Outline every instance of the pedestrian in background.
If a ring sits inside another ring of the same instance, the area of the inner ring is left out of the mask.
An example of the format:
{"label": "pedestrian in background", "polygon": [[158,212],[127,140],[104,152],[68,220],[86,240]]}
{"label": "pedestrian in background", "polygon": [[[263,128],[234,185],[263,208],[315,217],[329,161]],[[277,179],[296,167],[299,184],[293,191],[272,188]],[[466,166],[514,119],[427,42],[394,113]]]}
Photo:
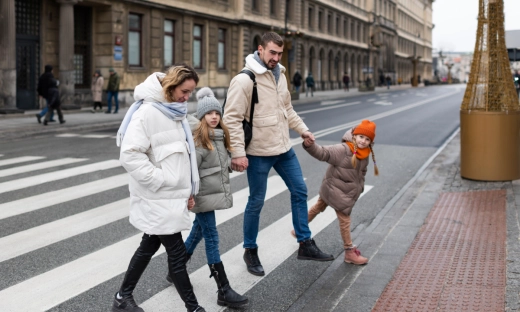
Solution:
{"label": "pedestrian in background", "polygon": [[387,89],[390,89],[391,82],[391,78],[388,74],[385,79],[386,81]]}
{"label": "pedestrian in background", "polygon": [[345,91],[349,91],[349,87],[350,79],[349,75],[345,72],[343,76],[344,89]]}
{"label": "pedestrian in background", "polygon": [[[207,176],[201,174],[199,194],[194,198],[196,203],[191,212],[196,214],[191,231],[185,243],[187,251],[187,258],[190,259],[200,241],[204,238],[207,262],[211,273],[209,278],[214,277],[217,286],[217,304],[234,308],[242,307],[248,304],[248,298],[237,293],[230,286],[219,251],[219,238],[214,210],[227,209],[233,207],[233,199],[231,191],[229,173],[230,169],[229,152],[231,148],[229,131],[221,119],[222,113],[222,106],[216,98],[210,88],[204,87],[197,92],[198,103],[196,117],[188,115],[195,142],[198,168],[200,172],[208,172]],[[168,281],[172,281],[168,275]]]}
{"label": "pedestrian in background", "polygon": [[109,75],[109,80],[107,90],[107,109],[106,113],[108,114],[111,113],[112,103],[112,99],[114,99],[115,107],[114,114],[118,113],[119,106],[118,97],[119,88],[120,82],[120,78],[117,72],[112,68],[110,68],[109,71],[110,77]]}
{"label": "pedestrian in background", "polygon": [[[49,101],[48,90],[53,87],[56,83],[55,79],[52,72],[53,68],[52,65],[45,65],[44,73],[40,76],[38,82],[37,91],[40,97],[45,99],[46,103],[45,107],[44,107],[40,113],[36,114],[36,116],[38,123],[41,123],[41,118],[45,116],[49,109]],[[53,122],[53,114],[52,112],[49,121]]]}
{"label": "pedestrian in background", "polygon": [[[272,167],[285,182],[291,194],[291,208],[293,224],[296,230],[297,242],[299,244],[298,259],[305,260],[330,261],[334,259],[332,255],[323,253],[312,238],[307,219],[307,189],[298,159],[292,147],[289,132],[289,128],[295,131],[303,138],[315,139],[303,121],[293,109],[285,75],[285,68],[279,64],[283,51],[284,40],[279,35],[273,32],[263,34],[257,51],[247,56],[245,69],[255,74],[256,86],[248,74],[242,73],[235,76],[230,83],[224,115],[224,120],[229,129],[232,149],[232,169],[242,172],[246,169],[250,193],[244,214],[244,259],[248,272],[254,275],[261,276],[266,275],[259,259],[257,240],[259,229],[260,214],[265,200],[269,173]],[[258,96],[258,102],[255,106],[254,115],[253,135],[249,145],[245,147],[243,121],[249,119],[251,107],[251,99],[256,89]]]}
{"label": "pedestrian in background", "polygon": [[127,311],[142,312],[144,309],[138,307],[133,297],[133,292],[140,278],[153,256],[162,244],[166,249],[169,274],[188,312],[197,311],[206,311],[200,306],[194,293],[186,267],[186,249],[180,231],[191,229],[189,211],[195,204],[193,197],[198,193],[199,183],[195,146],[187,118],[187,101],[200,79],[194,69],[186,65],[171,66],[166,73],[153,73],[142,83],[135,88],[134,95],[135,102],[129,109],[123,120],[117,135],[116,144],[121,147],[120,162],[129,174],[130,208],[130,223],[144,233],[140,245],[131,260],[119,291],[114,296],[112,311]]}
{"label": "pedestrian in background", "polygon": [[302,79],[303,79],[299,71],[296,71],[293,77],[293,84],[297,94],[298,93],[299,93],[300,88],[302,83]]}
{"label": "pedestrian in background", "polygon": [[45,113],[45,118],[43,123],[46,127],[49,121],[53,115],[56,109],[59,119],[59,123],[61,124],[65,123],[61,109],[61,104],[59,92],[58,88],[59,84],[59,81],[55,79],[52,79],[51,86],[47,91],[48,101],[48,110],[46,114]]}
{"label": "pedestrian in background", "polygon": [[309,90],[311,94],[311,97],[313,97],[313,93],[314,85],[315,84],[314,79],[311,72],[310,71],[306,79],[306,97],[308,97]]}
{"label": "pedestrian in background", "polygon": [[[373,157],[375,176],[379,175],[372,146],[375,136],[376,124],[368,120],[363,120],[358,126],[346,132],[342,139],[342,143],[329,146],[321,146],[308,139],[304,140],[303,147],[313,157],[321,161],[326,161],[329,165],[321,185],[317,203],[309,211],[308,217],[310,222],[329,205],[335,209],[339,223],[341,235],[344,243],[345,255],[344,262],[359,265],[368,263],[368,259],[364,257],[353,243],[350,230],[352,209],[364,189],[365,179],[370,153]],[[294,229],[291,234],[295,236]]]}
{"label": "pedestrian in background", "polygon": [[104,78],[102,76],[100,71],[96,70],[93,76],[91,87],[92,96],[94,104],[93,107],[93,112],[95,112],[96,108],[99,106],[100,111],[102,111],[102,94],[104,82]]}

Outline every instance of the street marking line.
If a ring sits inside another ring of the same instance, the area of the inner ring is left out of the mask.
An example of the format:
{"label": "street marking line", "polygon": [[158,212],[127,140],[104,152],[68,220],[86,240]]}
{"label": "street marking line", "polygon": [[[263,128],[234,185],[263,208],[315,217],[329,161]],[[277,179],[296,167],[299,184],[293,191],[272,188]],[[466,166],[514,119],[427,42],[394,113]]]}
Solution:
{"label": "street marking line", "polygon": [[[23,311],[34,311],[47,310],[76,296],[126,271],[129,263],[120,259],[130,259],[141,241],[142,233],[140,233],[94,252],[51,270],[0,291],[0,299],[3,311],[20,311],[20,302],[24,302]],[[241,214],[245,209],[249,187],[233,194],[238,197],[233,208],[216,211],[217,221],[217,226],[228,220]],[[287,188],[280,176],[276,175],[268,179],[266,196],[265,201],[287,190]],[[154,257],[162,254],[166,251],[161,247]],[[185,240],[190,231],[182,231]],[[192,219],[194,218],[194,214],[190,214]],[[30,301],[25,299],[31,297]]]}
{"label": "street marking line", "polygon": [[1,204],[0,205],[0,220],[17,215],[41,209],[47,207],[66,202],[81,198],[126,185],[128,184],[129,178],[128,173],[122,174],[66,188],[37,195]]}
{"label": "street marking line", "polygon": [[377,100],[374,98],[370,98],[372,99],[368,99],[367,102],[373,102]]}
{"label": "street marking line", "polygon": [[119,160],[108,160],[100,162],[81,166],[38,175],[0,183],[0,193],[4,193],[46,183],[59,180],[70,177],[102,170],[112,169],[121,166]]}
{"label": "street marking line", "polygon": [[84,138],[96,138],[94,139],[101,138],[108,138],[114,135],[110,134],[110,135],[92,134],[85,134],[87,135],[82,135],[79,137]]}
{"label": "street marking line", "polygon": [[322,105],[330,105],[342,103],[345,101],[343,100],[335,100],[331,101],[323,101],[319,104]]}
{"label": "street marking line", "polygon": [[[21,156],[23,157],[19,157],[2,160],[0,162],[0,166],[4,166],[8,165],[15,164],[37,160],[45,159],[45,157],[39,156]],[[4,155],[0,155],[0,157],[2,156]]]}
{"label": "street marking line", "polygon": [[360,104],[363,102],[359,101],[355,101],[357,102],[352,102],[339,105],[323,107],[314,109],[307,110],[305,111],[297,112],[298,115],[300,115],[314,112],[327,110],[344,107],[354,105]]}
{"label": "street marking line", "polygon": [[383,101],[378,101],[374,102],[375,105],[379,105],[388,106],[393,104],[392,102],[381,100]]}
{"label": "street marking line", "polygon": [[81,135],[79,134],[69,133],[65,133],[63,134],[59,134],[54,137],[68,138],[73,137],[77,137]]}
{"label": "street marking line", "polygon": [[[340,131],[348,129],[359,124],[362,120],[366,119],[374,121],[383,118],[417,107],[428,103],[434,101],[457,94],[460,91],[456,91],[444,95],[432,98],[397,108],[381,113],[370,116],[354,121],[341,125],[336,126],[313,132],[314,137],[317,138],[321,137]],[[304,141],[299,137],[297,138],[291,139],[293,146],[301,143]]]}
{"label": "street marking line", "polygon": [[[247,272],[245,264],[241,259],[244,252],[242,242],[221,256],[226,269],[226,274],[233,288],[237,293],[244,294],[272,272],[298,250],[299,246],[289,232],[293,229],[291,212],[259,232],[257,242],[258,246],[268,246],[268,248],[259,248],[259,254],[266,276],[255,276]],[[216,284],[208,280],[208,268],[204,266],[190,274],[190,280],[196,289],[196,293],[199,304],[209,311],[223,311],[226,307],[221,307],[216,304],[215,295]],[[171,286],[158,293],[140,305],[145,311],[163,312],[174,311],[176,307],[183,306],[183,302],[174,287]],[[309,225],[314,236],[325,228],[337,218],[334,208],[329,208],[319,214]],[[309,208],[316,203],[319,196],[316,196],[307,202]],[[360,198],[374,187],[366,184],[365,189]]]}
{"label": "street marking line", "polygon": [[0,170],[0,177],[4,177],[38,170],[50,168],[65,165],[71,164],[88,160],[84,158],[63,158],[61,159],[53,160],[39,163],[21,166],[2,170]]}

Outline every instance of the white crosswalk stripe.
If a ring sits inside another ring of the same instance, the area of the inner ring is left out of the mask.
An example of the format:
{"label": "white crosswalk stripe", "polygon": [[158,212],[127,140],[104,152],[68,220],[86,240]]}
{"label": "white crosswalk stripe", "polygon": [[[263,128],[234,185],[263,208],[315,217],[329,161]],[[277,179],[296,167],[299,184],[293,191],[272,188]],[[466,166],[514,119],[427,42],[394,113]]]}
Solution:
{"label": "white crosswalk stripe", "polygon": [[[141,240],[142,234],[122,237],[115,242],[102,243],[87,253],[28,277],[24,280],[5,285],[0,292],[0,312],[44,311],[53,308],[83,294],[125,272],[130,259]],[[45,248],[89,232],[102,231],[102,227],[129,217],[129,197],[122,197],[61,218],[56,218],[16,232],[9,232],[0,237],[0,264],[15,261],[30,253],[38,254]],[[269,245],[269,257],[261,255],[268,250],[259,250],[266,276],[260,277],[247,274],[245,264],[241,261],[243,252],[242,242],[221,255],[228,276],[237,292],[245,293],[270,274],[298,249],[298,245],[289,233],[292,228],[291,212],[287,211],[285,215],[259,232],[258,245]],[[37,212],[42,209],[53,210],[55,205],[68,205],[87,198],[100,196],[103,192],[127,185],[129,178],[127,172],[72,186],[54,190],[51,185],[44,185],[49,191],[0,204],[0,222],[12,222],[4,219]],[[75,166],[69,168],[0,183],[0,194],[84,174],[96,175],[98,171],[120,167],[118,160],[101,161],[85,165],[79,165],[89,159],[70,158],[42,161],[46,157],[34,156],[24,156],[0,161],[0,165],[14,165],[26,162],[37,162],[0,170],[0,177],[8,177],[16,174],[66,165]],[[209,311],[222,311],[222,307],[216,305],[214,281],[208,282],[207,266],[203,266],[191,274],[190,278],[195,287],[199,303]],[[173,286],[159,291],[141,305],[147,311],[184,311],[184,305]],[[216,211],[217,226],[242,215],[248,200],[250,188],[246,187],[233,192],[234,204],[233,208]],[[272,175],[268,179],[265,202],[287,191],[287,187],[279,175]],[[328,209],[310,224],[314,236],[335,220],[334,209]],[[246,172],[232,172],[230,178],[235,179]],[[162,247],[153,257],[164,254],[166,250]],[[310,207],[318,198],[314,197],[308,203]],[[190,231],[183,231],[182,235],[185,240]],[[365,185],[365,193],[369,191],[373,187]],[[189,214],[194,220],[195,214]]]}
{"label": "white crosswalk stripe", "polygon": [[[23,156],[21,157],[12,158],[8,159],[0,160],[0,166],[4,166],[26,162],[43,159],[46,157],[38,156]],[[4,155],[0,155],[0,157],[2,156]]]}

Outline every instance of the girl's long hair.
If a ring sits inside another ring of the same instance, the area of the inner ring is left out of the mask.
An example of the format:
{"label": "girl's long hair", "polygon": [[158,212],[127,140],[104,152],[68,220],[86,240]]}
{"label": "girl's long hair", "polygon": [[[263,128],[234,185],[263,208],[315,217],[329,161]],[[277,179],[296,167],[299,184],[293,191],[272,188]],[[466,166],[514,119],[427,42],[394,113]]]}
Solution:
{"label": "girl's long hair", "polygon": [[[193,133],[194,142],[196,146],[200,146],[211,151],[214,149],[210,138],[214,136],[214,129],[208,126],[208,124],[205,120],[203,117],[198,126]],[[225,147],[228,151],[232,150],[230,142],[230,136],[228,127],[224,123],[221,118],[217,126],[223,130],[224,134],[224,143]]]}

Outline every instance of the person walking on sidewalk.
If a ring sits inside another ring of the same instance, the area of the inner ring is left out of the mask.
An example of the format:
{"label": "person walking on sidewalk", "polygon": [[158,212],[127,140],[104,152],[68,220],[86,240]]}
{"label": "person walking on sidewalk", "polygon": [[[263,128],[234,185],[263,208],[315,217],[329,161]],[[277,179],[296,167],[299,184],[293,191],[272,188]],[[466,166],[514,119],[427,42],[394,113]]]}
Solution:
{"label": "person walking on sidewalk", "polygon": [[349,75],[345,72],[343,78],[344,87],[344,91],[349,91],[349,87],[350,79]]}
{"label": "person walking on sidewalk", "polygon": [[312,97],[313,97],[314,83],[315,85],[314,79],[311,72],[310,71],[306,79],[306,97],[308,97],[308,94],[310,90],[311,96]]}
{"label": "person walking on sidewalk", "polygon": [[[239,74],[232,79],[228,92],[226,108],[223,119],[229,129],[232,149],[232,169],[242,172],[246,169],[250,193],[244,214],[244,259],[249,273],[260,276],[265,274],[258,255],[258,246],[256,241],[258,234],[260,213],[264,204],[267,187],[267,181],[270,169],[274,168],[286,184],[291,194],[291,205],[293,225],[296,230],[297,241],[299,244],[298,259],[325,261],[334,260],[333,256],[322,252],[316,245],[311,236],[307,218],[307,190],[299,162],[290,142],[289,127],[300,134],[302,138],[314,141],[314,136],[293,108],[285,74],[285,69],[279,62],[282,56],[284,40],[275,32],[268,32],[262,36],[258,51],[246,57],[245,69],[254,73],[256,80],[253,84],[252,77],[245,73]],[[253,135],[249,145],[245,147],[243,121],[249,119],[251,109],[250,105],[254,88],[259,96],[254,111]]]}
{"label": "person walking on sidewalk", "polygon": [[302,82],[302,77],[298,70],[296,71],[293,77],[293,83],[296,93],[300,93],[299,92]]}
{"label": "person walking on sidewalk", "polygon": [[114,99],[115,107],[114,114],[118,113],[119,104],[118,99],[118,95],[120,82],[120,78],[117,72],[112,68],[108,69],[110,75],[107,90],[107,109],[106,113],[108,114],[111,113],[112,103],[112,99]]}
{"label": "person walking on sidewalk", "polygon": [[386,81],[387,89],[390,89],[391,81],[392,80],[390,76],[388,74],[385,79]]}
{"label": "person walking on sidewalk", "polygon": [[59,81],[53,78],[51,86],[47,91],[48,101],[48,110],[46,114],[45,113],[45,118],[43,124],[45,126],[47,126],[49,121],[53,115],[56,109],[59,119],[59,123],[61,124],[65,123],[61,109],[61,105],[58,87],[59,85]]}
{"label": "person walking on sidewalk", "polygon": [[[38,82],[37,91],[40,97],[45,99],[46,105],[40,113],[36,114],[36,116],[38,123],[41,123],[41,118],[45,116],[49,109],[49,101],[48,90],[53,87],[57,83],[52,73],[53,68],[52,65],[45,65],[45,71],[39,78]],[[53,121],[53,113],[52,113],[49,121]]]}
{"label": "person walking on sidewalk", "polygon": [[189,124],[186,118],[187,110],[187,100],[199,81],[198,75],[193,68],[183,64],[170,67],[166,73],[153,73],[142,83],[135,88],[134,95],[135,103],[129,108],[118,131],[116,142],[120,148],[120,162],[130,175],[129,187],[130,195],[130,223],[144,233],[140,245],[133,256],[119,290],[115,293],[112,310],[142,312],[142,308],[138,307],[133,297],[133,292],[140,278],[153,256],[162,244],[166,249],[169,274],[188,312],[194,311],[201,312],[206,310],[199,306],[186,267],[186,249],[180,231],[191,229],[189,213],[195,203],[193,198],[199,191],[199,179],[195,147]]}
{"label": "person walking on sidewalk", "polygon": [[[222,113],[222,106],[216,98],[210,88],[204,87],[197,92],[198,103],[196,117],[188,115],[196,147],[198,169],[201,173],[200,188],[195,200],[196,204],[191,211],[196,215],[191,231],[185,242],[188,260],[190,258],[199,242],[204,238],[207,261],[211,273],[210,277],[214,278],[217,285],[217,304],[234,308],[242,307],[248,304],[248,298],[237,293],[230,286],[219,251],[219,238],[215,215],[215,210],[232,208],[233,204],[233,199],[230,187],[229,168],[230,163],[228,152],[231,148],[229,131],[221,119]],[[169,275],[167,280],[171,282]]]}
{"label": "person walking on sidewalk", "polygon": [[[313,157],[321,161],[325,161],[330,164],[323,179],[317,203],[309,210],[308,221],[310,222],[329,205],[335,209],[339,223],[341,235],[344,243],[345,255],[344,262],[359,265],[368,264],[368,258],[361,256],[360,252],[352,242],[350,229],[352,209],[364,189],[365,177],[369,160],[369,156],[371,153],[374,163],[375,176],[379,175],[372,146],[375,136],[376,124],[368,120],[363,120],[359,125],[344,134],[341,145],[321,146],[308,139],[304,140],[303,147]],[[295,235],[294,229],[290,234]]]}
{"label": "person walking on sidewalk", "polygon": [[102,111],[102,94],[104,82],[104,78],[102,76],[100,71],[96,70],[93,76],[91,87],[92,96],[94,104],[93,111],[94,113],[96,109],[99,106],[100,111]]}

